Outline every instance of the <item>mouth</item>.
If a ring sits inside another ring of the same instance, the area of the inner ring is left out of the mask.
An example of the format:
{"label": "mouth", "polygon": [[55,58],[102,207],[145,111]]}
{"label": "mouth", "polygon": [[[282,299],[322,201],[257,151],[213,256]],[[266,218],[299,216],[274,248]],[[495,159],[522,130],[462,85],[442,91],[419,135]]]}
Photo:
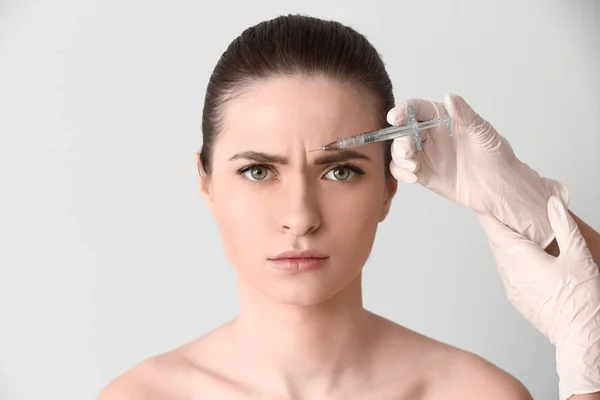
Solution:
{"label": "mouth", "polygon": [[294,272],[315,270],[324,266],[329,257],[319,252],[306,250],[307,251],[287,251],[280,254],[275,257],[267,259],[271,265],[277,269],[285,271]]}

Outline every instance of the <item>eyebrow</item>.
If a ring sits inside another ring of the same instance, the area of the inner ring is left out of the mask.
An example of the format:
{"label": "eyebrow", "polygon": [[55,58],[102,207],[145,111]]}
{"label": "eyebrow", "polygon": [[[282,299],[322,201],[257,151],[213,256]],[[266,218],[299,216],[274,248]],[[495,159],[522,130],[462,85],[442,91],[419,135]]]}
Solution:
{"label": "eyebrow", "polygon": [[[288,158],[282,156],[269,154],[268,153],[253,151],[246,151],[234,155],[228,160],[232,161],[238,159],[246,159],[257,163],[272,164],[285,165],[289,163]],[[367,155],[351,150],[347,150],[345,151],[337,151],[317,157],[314,162],[317,165],[323,165],[344,162],[353,159],[361,159],[369,161],[371,160]]]}
{"label": "eyebrow", "polygon": [[285,157],[274,155],[268,154],[263,152],[251,151],[246,151],[241,153],[236,154],[229,159],[231,161],[238,159],[245,159],[259,163],[272,164],[277,164],[284,165],[289,163],[289,160]]}

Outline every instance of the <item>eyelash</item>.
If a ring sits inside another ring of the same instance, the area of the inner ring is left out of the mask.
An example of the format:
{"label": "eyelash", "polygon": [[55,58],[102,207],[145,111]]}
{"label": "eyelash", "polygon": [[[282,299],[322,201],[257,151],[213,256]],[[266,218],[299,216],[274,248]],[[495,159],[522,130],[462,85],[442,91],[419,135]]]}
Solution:
{"label": "eyelash", "polygon": [[[342,163],[335,165],[328,169],[325,175],[334,170],[340,168],[346,168],[350,170],[356,174],[356,175],[361,176],[365,174],[363,170],[349,163]],[[270,165],[257,163],[253,163],[245,166],[237,170],[237,174],[242,175],[244,174],[253,168],[261,167],[270,170],[272,173],[273,167]],[[251,183],[259,183],[262,181],[255,181],[248,179]],[[349,181],[335,181],[341,183],[349,183]]]}

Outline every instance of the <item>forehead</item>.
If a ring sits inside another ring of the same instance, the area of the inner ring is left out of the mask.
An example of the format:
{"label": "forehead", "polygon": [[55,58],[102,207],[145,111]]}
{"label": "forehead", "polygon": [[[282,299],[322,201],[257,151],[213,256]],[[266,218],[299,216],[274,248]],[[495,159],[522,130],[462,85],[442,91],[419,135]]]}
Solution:
{"label": "forehead", "polygon": [[246,89],[228,103],[224,113],[223,126],[219,140],[221,144],[241,150],[251,148],[255,150],[281,152],[282,147],[297,144],[307,147],[317,148],[329,142],[348,136],[380,128],[382,118],[376,98],[369,90],[343,85],[326,78],[274,77],[259,82]]}

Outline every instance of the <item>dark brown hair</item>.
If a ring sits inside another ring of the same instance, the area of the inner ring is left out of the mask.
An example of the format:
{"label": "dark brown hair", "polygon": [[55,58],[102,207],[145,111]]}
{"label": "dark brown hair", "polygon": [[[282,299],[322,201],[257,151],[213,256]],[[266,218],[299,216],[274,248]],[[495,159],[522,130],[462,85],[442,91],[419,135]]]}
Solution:
{"label": "dark brown hair", "polygon": [[[381,124],[385,126],[385,114],[395,105],[391,81],[378,52],[364,36],[353,29],[338,22],[298,15],[287,15],[260,23],[247,29],[229,45],[218,61],[209,81],[205,98],[202,121],[203,141],[201,156],[202,165],[206,173],[210,175],[213,147],[220,129],[227,102],[257,81],[274,76],[317,76],[326,77],[340,83],[365,88],[375,94],[379,102],[377,106],[381,113]],[[390,142],[386,142],[386,170],[390,157]]]}

